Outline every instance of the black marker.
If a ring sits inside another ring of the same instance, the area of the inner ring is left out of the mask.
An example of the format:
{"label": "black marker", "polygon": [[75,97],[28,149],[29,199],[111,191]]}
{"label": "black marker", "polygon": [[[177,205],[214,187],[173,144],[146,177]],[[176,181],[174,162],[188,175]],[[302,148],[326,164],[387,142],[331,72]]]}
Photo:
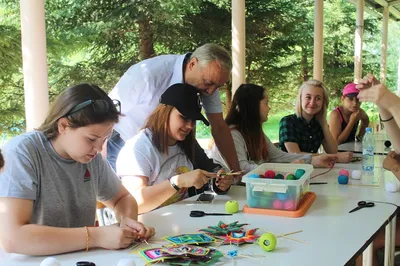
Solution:
{"label": "black marker", "polygon": [[328,184],[328,182],[311,182],[310,185],[317,185]]}

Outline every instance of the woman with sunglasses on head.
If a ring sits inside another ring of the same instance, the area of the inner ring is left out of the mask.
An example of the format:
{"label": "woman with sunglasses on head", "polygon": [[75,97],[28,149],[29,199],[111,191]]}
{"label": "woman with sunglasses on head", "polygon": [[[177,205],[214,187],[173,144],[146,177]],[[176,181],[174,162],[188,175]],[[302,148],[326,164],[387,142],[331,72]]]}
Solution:
{"label": "woman with sunglasses on head", "polygon": [[343,163],[351,162],[353,156],[352,152],[343,152],[337,153],[338,149],[338,145],[331,133],[326,119],[329,102],[329,97],[328,92],[323,83],[317,80],[308,80],[300,86],[296,102],[296,113],[283,117],[280,122],[279,129],[279,147],[284,151],[291,153],[306,153],[317,154],[321,144],[327,154],[337,154],[338,162]]}
{"label": "woman with sunglasses on head", "polygon": [[[270,108],[268,104],[268,96],[265,89],[261,86],[250,84],[242,84],[236,91],[233,98],[231,106],[225,120],[230,127],[236,150],[239,160],[240,167],[247,172],[251,171],[261,164],[266,162],[279,163],[288,163],[292,162],[297,163],[310,163],[315,166],[324,167],[329,167],[333,166],[336,160],[336,155],[329,155],[325,154],[317,156],[312,156],[309,154],[290,154],[282,151],[275,147],[268,137],[264,133],[262,129],[262,124],[267,121]],[[212,158],[217,162],[224,165],[225,163],[223,158],[214,144],[212,151]]]}
{"label": "woman with sunglasses on head", "polygon": [[[145,226],[137,221],[138,213],[137,203],[132,195],[122,186],[120,181],[105,159],[99,153],[104,142],[111,133],[114,124],[118,121],[120,113],[112,101],[103,90],[96,86],[87,84],[81,84],[67,89],[55,100],[45,121],[37,130],[16,137],[7,143],[3,151],[7,165],[0,175],[0,246],[5,252],[33,255],[46,255],[63,253],[99,247],[109,249],[125,248],[137,239],[146,239],[154,235],[154,228]],[[120,223],[102,227],[94,227],[97,200],[114,210]]]}
{"label": "woman with sunglasses on head", "polygon": [[201,113],[201,98],[196,88],[188,84],[173,84],[162,95],[158,105],[148,118],[145,127],[132,139],[128,141],[119,154],[116,165],[118,174],[122,179],[125,186],[135,197],[139,206],[139,213],[143,213],[165,206],[210,189],[219,194],[227,193],[232,181],[228,176],[221,177],[221,166],[215,164],[206,155],[195,140],[195,120],[202,120],[206,125],[210,124]]}

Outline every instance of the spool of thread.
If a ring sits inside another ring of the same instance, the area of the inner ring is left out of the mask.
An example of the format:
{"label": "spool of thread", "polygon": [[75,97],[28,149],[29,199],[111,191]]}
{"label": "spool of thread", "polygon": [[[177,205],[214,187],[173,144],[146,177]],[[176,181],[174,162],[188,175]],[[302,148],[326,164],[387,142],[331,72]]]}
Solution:
{"label": "spool of thread", "polygon": [[266,251],[270,251],[274,250],[277,244],[277,240],[275,236],[273,234],[269,233],[264,233],[258,240],[258,242],[261,248]]}
{"label": "spool of thread", "polygon": [[281,174],[276,174],[275,179],[284,179],[284,176]]}
{"label": "spool of thread", "polygon": [[40,266],[61,266],[61,264],[56,258],[52,257],[47,257],[49,258],[45,258],[41,263]]}
{"label": "spool of thread", "polygon": [[230,200],[226,202],[225,207],[226,212],[232,214],[237,213],[239,210],[239,205],[237,201],[233,200]]}
{"label": "spool of thread", "polygon": [[344,175],[339,175],[338,178],[338,183],[343,185],[348,184],[348,177]]}
{"label": "spool of thread", "polygon": [[360,180],[362,175],[361,170],[353,170],[351,174],[351,178],[356,180]]}
{"label": "spool of thread", "polygon": [[126,258],[124,259],[120,259],[117,265],[118,266],[136,266],[136,264],[134,260],[135,259]]}
{"label": "spool of thread", "polygon": [[384,143],[385,147],[389,148],[391,146],[391,142],[388,140],[387,139]]}
{"label": "spool of thread", "polygon": [[348,177],[350,177],[349,171],[346,169],[342,169],[339,171],[339,175],[344,175]]}

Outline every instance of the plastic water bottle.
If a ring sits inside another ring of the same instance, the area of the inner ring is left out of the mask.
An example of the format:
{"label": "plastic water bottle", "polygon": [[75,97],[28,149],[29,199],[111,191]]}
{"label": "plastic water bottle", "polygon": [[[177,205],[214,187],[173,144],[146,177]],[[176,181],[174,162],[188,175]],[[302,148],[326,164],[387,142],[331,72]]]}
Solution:
{"label": "plastic water bottle", "polygon": [[363,138],[362,143],[363,150],[362,165],[363,173],[362,178],[362,182],[365,184],[370,184],[377,183],[378,179],[374,177],[374,153],[375,141],[374,136],[370,127],[366,127],[366,132]]}

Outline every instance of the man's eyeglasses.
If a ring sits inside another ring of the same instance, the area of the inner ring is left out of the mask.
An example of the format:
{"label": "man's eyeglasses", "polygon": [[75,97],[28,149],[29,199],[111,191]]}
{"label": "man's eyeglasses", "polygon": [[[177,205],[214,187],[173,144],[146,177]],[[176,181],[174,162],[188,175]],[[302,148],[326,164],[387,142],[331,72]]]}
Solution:
{"label": "man's eyeglasses", "polygon": [[[110,109],[110,105],[108,101],[101,99],[97,99],[99,100],[87,100],[77,105],[68,112],[65,116],[68,116],[73,114],[87,107],[88,106],[92,106],[95,113],[106,114]],[[115,109],[119,114],[121,111],[121,104],[119,100],[113,100],[113,104]]]}

